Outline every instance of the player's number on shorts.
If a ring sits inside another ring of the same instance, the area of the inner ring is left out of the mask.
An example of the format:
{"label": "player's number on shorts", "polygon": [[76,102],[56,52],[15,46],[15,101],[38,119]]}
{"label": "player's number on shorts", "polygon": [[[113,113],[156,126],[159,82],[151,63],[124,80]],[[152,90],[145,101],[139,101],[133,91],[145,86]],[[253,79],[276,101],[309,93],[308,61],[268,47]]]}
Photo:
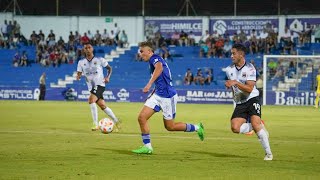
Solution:
{"label": "player's number on shorts", "polygon": [[95,86],[94,85],[93,92],[96,93],[97,92],[97,88],[99,87]]}
{"label": "player's number on shorts", "polygon": [[260,104],[256,103],[253,104],[253,105],[257,113],[260,114],[261,108]]}

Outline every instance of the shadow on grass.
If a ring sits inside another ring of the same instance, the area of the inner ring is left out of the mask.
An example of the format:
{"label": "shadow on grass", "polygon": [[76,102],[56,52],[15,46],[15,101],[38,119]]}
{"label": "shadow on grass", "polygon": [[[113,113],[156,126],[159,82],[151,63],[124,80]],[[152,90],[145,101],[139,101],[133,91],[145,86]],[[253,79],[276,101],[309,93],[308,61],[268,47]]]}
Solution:
{"label": "shadow on grass", "polygon": [[187,152],[195,154],[208,155],[216,157],[227,158],[250,158],[247,156],[242,156],[230,154],[216,153],[212,152],[198,151],[185,151]]}
{"label": "shadow on grass", "polygon": [[114,149],[100,148],[92,148],[96,150],[110,151],[114,153],[122,154],[127,155],[133,155],[133,153],[131,151],[127,150],[122,150]]}

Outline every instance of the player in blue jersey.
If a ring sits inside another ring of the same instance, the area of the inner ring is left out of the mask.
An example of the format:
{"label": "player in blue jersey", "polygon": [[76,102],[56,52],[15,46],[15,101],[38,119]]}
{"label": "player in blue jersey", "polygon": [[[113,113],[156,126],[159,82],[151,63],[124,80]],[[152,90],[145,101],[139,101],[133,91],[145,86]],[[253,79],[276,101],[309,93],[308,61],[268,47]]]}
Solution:
{"label": "player in blue jersey", "polygon": [[153,46],[151,42],[142,42],[139,44],[140,50],[140,55],[143,60],[149,62],[151,73],[151,77],[149,81],[143,89],[143,93],[148,93],[154,83],[155,85],[154,91],[152,94],[146,101],[138,117],[138,121],[140,126],[142,139],[144,145],[139,148],[131,151],[138,154],[152,154],[153,150],[150,139],[150,130],[148,122],[149,119],[153,114],[162,110],[164,126],[169,131],[178,131],[193,132],[197,132],[198,136],[202,142],[204,139],[204,128],[201,122],[197,125],[179,122],[174,121],[176,113],[177,93],[174,87],[173,87],[170,69],[164,59],[154,53]]}

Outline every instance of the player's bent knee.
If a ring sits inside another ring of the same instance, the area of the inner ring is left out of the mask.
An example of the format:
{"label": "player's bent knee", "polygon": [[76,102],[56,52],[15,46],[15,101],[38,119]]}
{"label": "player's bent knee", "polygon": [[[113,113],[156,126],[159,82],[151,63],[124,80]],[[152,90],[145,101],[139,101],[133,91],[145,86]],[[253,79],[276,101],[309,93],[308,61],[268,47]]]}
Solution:
{"label": "player's bent knee", "polygon": [[165,128],[169,131],[175,131],[175,129],[174,125],[165,125]]}
{"label": "player's bent knee", "polygon": [[231,129],[233,133],[239,133],[240,132],[240,128],[239,128],[232,126]]}

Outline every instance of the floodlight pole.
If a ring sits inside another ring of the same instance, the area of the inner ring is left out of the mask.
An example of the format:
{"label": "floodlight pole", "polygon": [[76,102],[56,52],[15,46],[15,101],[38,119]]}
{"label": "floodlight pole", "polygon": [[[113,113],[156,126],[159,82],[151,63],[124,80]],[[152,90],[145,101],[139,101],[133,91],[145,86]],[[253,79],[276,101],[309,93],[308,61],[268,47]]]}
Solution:
{"label": "floodlight pole", "polygon": [[191,0],[185,0],[184,3],[179,11],[178,15],[176,16],[180,16],[184,8],[186,8],[186,16],[189,16],[189,6],[190,6],[195,16],[197,16],[197,14],[191,2]]}
{"label": "floodlight pole", "polygon": [[8,5],[3,12],[7,12],[9,9],[10,11],[10,7],[13,6],[13,18],[16,14],[16,8],[18,10],[20,15],[22,15],[22,12],[18,3],[17,0],[12,0]]}

